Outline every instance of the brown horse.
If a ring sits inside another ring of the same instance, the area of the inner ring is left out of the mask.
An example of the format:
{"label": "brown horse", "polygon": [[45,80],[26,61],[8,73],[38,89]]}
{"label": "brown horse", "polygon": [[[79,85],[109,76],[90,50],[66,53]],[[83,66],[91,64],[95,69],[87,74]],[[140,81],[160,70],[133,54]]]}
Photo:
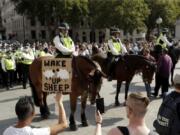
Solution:
{"label": "brown horse", "polygon": [[[143,79],[146,79],[150,84],[152,81],[155,70],[155,65],[149,61],[149,60],[142,56],[136,55],[126,55],[124,56],[120,56],[118,61],[116,63],[114,69],[114,75],[113,79],[116,80],[117,80],[117,89],[115,99],[115,104],[116,106],[120,105],[118,97],[119,95],[122,82],[124,81],[126,82],[125,87],[125,101],[127,98],[128,92],[130,83],[133,77],[137,72],[141,71],[143,75]],[[98,62],[101,67],[103,72],[107,75],[108,75],[108,70],[107,66],[109,61],[108,62],[107,54],[99,52],[98,54],[93,53],[92,60]],[[98,52],[94,47],[93,51]]]}
{"label": "brown horse", "polygon": [[[74,114],[76,110],[76,104],[78,96],[81,96],[81,117],[82,125],[84,126],[88,126],[85,113],[86,104],[88,96],[89,96],[91,104],[95,103],[95,101],[97,94],[98,94],[101,87],[103,74],[93,62],[93,61],[83,56],[73,57],[72,64],[73,73],[72,78],[72,84],[70,96],[70,100],[71,112],[69,120],[70,120],[70,129],[72,130],[76,130],[77,128],[74,117]],[[42,91],[42,74],[41,69],[42,63],[42,59],[46,59],[48,57],[40,57],[34,61],[30,67],[30,76],[32,92],[34,99],[35,104],[40,107],[40,112],[42,117],[47,118],[50,113],[47,104],[46,99],[48,94]]]}

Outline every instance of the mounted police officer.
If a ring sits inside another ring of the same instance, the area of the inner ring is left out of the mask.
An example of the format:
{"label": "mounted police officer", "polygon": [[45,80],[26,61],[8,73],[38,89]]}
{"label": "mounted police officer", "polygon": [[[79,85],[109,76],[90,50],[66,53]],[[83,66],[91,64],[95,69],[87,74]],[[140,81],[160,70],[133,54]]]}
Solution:
{"label": "mounted police officer", "polygon": [[108,55],[108,59],[109,63],[108,67],[109,71],[109,75],[108,80],[111,81],[112,79],[113,73],[113,69],[115,62],[116,57],[118,57],[123,54],[126,54],[127,52],[126,48],[125,47],[122,43],[120,39],[120,31],[119,29],[114,27],[115,28],[111,28],[110,30],[111,34],[111,38],[108,41],[108,49],[109,47]]}
{"label": "mounted police officer", "polygon": [[161,46],[163,50],[164,49],[167,48],[173,45],[172,44],[172,43],[169,42],[167,36],[168,31],[169,32],[167,28],[164,28],[162,31],[162,32],[157,39],[156,44],[157,45]]}
{"label": "mounted police officer", "polygon": [[61,58],[70,58],[75,50],[75,46],[73,41],[69,35],[68,36],[69,26],[67,23],[61,23],[58,28],[59,30],[59,35],[58,35],[54,38],[53,43],[54,43],[57,50],[56,49],[57,54],[56,57]]}

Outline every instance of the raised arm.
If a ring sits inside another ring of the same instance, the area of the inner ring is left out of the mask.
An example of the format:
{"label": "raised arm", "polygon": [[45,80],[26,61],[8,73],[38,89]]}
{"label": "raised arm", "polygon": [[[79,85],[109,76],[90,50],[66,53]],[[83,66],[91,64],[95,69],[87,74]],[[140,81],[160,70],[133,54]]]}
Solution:
{"label": "raised arm", "polygon": [[66,115],[62,101],[63,97],[62,93],[57,93],[55,98],[58,106],[59,111],[59,115],[58,124],[54,125],[50,127],[50,131],[51,135],[55,135],[60,132],[64,130],[66,127],[67,129],[68,124],[67,123]]}

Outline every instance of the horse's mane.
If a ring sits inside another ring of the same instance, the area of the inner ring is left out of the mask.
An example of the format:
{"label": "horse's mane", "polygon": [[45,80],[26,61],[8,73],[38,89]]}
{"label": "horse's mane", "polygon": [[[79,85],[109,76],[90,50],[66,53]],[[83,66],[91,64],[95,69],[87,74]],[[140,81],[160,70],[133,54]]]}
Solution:
{"label": "horse's mane", "polygon": [[97,68],[97,66],[92,60],[85,56],[78,56],[81,58],[85,60],[90,64]]}
{"label": "horse's mane", "polygon": [[94,59],[92,58],[98,57],[106,59],[107,58],[107,54],[102,52],[95,54],[90,58]]}

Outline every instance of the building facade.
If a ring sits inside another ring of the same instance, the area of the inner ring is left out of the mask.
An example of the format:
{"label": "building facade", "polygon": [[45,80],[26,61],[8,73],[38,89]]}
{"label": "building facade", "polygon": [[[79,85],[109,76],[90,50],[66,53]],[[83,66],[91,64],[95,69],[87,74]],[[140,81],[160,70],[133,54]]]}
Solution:
{"label": "building facade", "polygon": [[[56,33],[51,29],[51,31],[46,24],[42,21],[38,21],[38,19],[36,18],[29,19],[23,15],[19,15],[15,10],[15,5],[10,1],[12,0],[0,0],[1,17],[4,34],[7,40],[11,40],[26,41],[24,40],[33,41],[37,40],[44,41],[52,41],[52,33]],[[74,41],[79,42],[96,42],[100,43],[107,40],[110,36],[110,32],[109,29],[91,29],[90,22],[89,22],[85,19],[84,19],[75,27],[70,30],[70,34]],[[145,37],[142,33],[138,33],[134,32],[133,35],[129,35],[125,36],[124,35],[122,30],[121,37],[122,39],[126,38],[131,39],[136,42],[136,39],[140,39]]]}
{"label": "building facade", "polygon": [[180,40],[180,19],[176,21],[175,32],[175,38],[176,40]]}
{"label": "building facade", "polygon": [[34,40],[49,40],[48,37],[48,29],[45,25],[45,23],[41,21],[41,22],[36,19],[29,19],[23,15],[19,15],[15,10],[14,2],[13,4],[11,1],[12,0],[1,0],[1,12],[2,24],[5,29],[5,33],[6,39],[10,39],[22,41],[27,40],[33,41]]}

